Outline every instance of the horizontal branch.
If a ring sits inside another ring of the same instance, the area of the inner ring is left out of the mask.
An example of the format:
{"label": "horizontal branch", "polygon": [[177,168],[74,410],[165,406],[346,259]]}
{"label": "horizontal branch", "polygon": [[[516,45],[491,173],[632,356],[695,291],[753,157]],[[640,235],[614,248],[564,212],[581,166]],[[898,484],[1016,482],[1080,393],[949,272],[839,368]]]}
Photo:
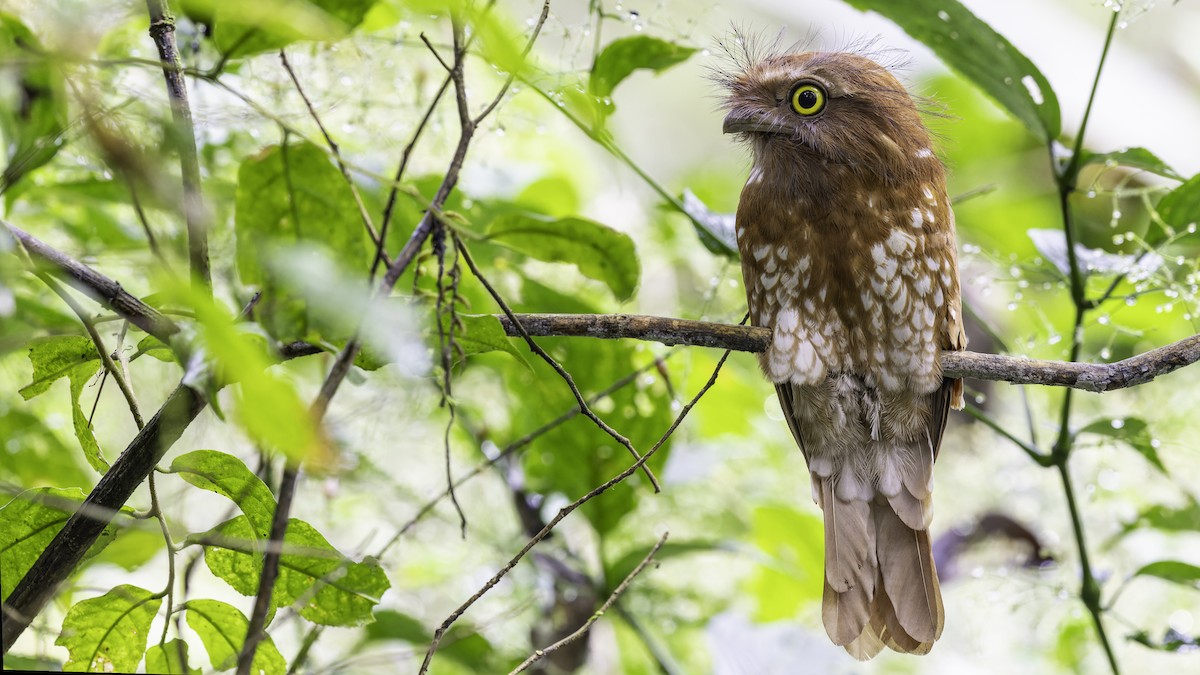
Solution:
{"label": "horizontal branch", "polygon": [[[959,351],[942,352],[942,366],[946,377],[1068,387],[1094,392],[1101,392],[1136,386],[1200,360],[1200,334],[1118,362],[1102,364],[1038,360],[1015,356]],[[531,336],[571,336],[610,339],[626,338],[657,341],[669,345],[692,345],[748,352],[764,352],[772,337],[768,328],[638,315],[518,314],[516,318]],[[521,334],[507,316],[496,315],[507,334],[515,337]]]}

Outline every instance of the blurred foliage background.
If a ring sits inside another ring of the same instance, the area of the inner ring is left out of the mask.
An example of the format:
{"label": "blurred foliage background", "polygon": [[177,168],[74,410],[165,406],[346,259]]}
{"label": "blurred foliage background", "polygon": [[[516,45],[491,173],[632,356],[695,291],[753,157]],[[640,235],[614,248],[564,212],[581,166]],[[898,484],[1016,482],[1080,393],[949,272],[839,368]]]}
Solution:
{"label": "blurred foliage background", "polygon": [[[288,556],[258,668],[265,672],[416,672],[436,629],[562,507],[628,468],[629,452],[583,416],[563,379],[488,316],[501,311],[451,243],[443,261],[426,247],[385,303],[367,303],[375,251],[360,214],[386,229],[386,252],[397,255],[442,183],[461,131],[453,86],[440,95],[451,55],[451,12],[460,12],[472,38],[464,79],[476,115],[514,72],[515,80],[477,131],[444,214],[485,276],[515,312],[636,313],[737,323],[746,311],[737,262],[682,209],[685,189],[717,213],[732,213],[749,164],[745,150],[723,137],[712,70],[731,67],[718,45],[735,25],[784,47],[861,48],[895,63],[913,93],[928,98],[956,209],[972,350],[1053,359],[1116,361],[1197,333],[1199,166],[1200,11],[1184,2],[950,2],[874,3],[554,1],[533,50],[521,56],[542,3],[405,0],[191,0],[172,4],[194,124],[210,249],[214,300],[190,286],[179,165],[188,143],[173,121],[145,6],[132,1],[10,0],[0,4],[0,132],[4,136],[3,219],[93,267],[187,327],[181,344],[163,345],[71,290],[109,349],[128,361],[129,386],[147,419],[185,373],[172,350],[205,356],[190,376],[216,403],[189,426],[110,532],[5,657],[6,668],[183,671],[179,656],[201,671],[231,669],[251,608],[282,459],[306,460],[288,537],[307,551]],[[669,540],[584,639],[537,664],[544,672],[629,673],[1098,673],[1109,667],[1080,594],[1080,558],[1061,483],[1000,432],[1047,451],[1059,430],[1062,390],[967,382],[973,415],[953,415],[938,464],[936,536],[948,627],[931,655],[855,662],[826,640],[819,618],[823,530],[799,453],[752,355],[733,353],[710,390],[649,464],[663,484],[657,495],[640,472],[583,505],[450,627],[432,663],[432,673],[502,673],[585,622],[666,531]],[[1074,396],[1070,464],[1107,634],[1125,673],[1195,670],[1200,552],[1195,372],[1185,370],[1132,390]],[[64,506],[81,500],[138,430],[80,320],[0,229],[0,482],[0,585],[6,598],[63,521]],[[606,421],[644,453],[714,372],[718,350],[560,337],[539,339]],[[1003,63],[968,79],[949,31],[989,25],[1040,68],[1046,87],[1001,82]],[[306,412],[339,349],[363,318],[364,351],[318,430]],[[1060,200],[1062,167],[1077,169],[1070,196],[1086,297],[1101,298],[1076,332]],[[1113,43],[1079,160],[1070,158],[1111,19]],[[324,351],[273,365],[277,348],[299,339]],[[459,510],[445,496],[447,474],[456,478]],[[1063,122],[1044,123],[1055,91]],[[218,393],[211,383],[237,374],[243,381]],[[1017,98],[998,104],[986,78]],[[234,319],[259,291],[251,321]],[[216,534],[254,544],[221,546]]]}

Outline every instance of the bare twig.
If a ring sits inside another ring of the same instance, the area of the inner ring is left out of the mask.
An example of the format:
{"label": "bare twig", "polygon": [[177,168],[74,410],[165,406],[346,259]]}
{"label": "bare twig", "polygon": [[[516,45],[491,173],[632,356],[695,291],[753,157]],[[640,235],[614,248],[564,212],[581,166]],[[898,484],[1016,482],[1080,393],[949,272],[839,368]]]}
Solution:
{"label": "bare twig", "polygon": [[[529,332],[525,330],[521,322],[475,264],[468,250],[459,238],[455,235],[455,242],[469,268],[501,309],[511,325],[532,351],[550,366],[567,384],[575,398],[583,414],[587,417],[599,428],[628,450],[635,460],[640,460],[641,456],[628,438],[618,432],[600,418],[588,405],[571,375],[532,338]],[[644,466],[643,471],[656,493],[661,490],[659,483],[648,466]]]}
{"label": "bare twig", "polygon": [[667,540],[669,533],[664,532],[662,536],[643,559],[625,578],[613,591],[608,598],[596,612],[582,625],[576,631],[543,649],[537,650],[517,667],[510,671],[509,675],[515,675],[525,671],[534,663],[557,650],[583,637],[590,629],[593,624],[603,616],[614,603],[651,562],[656,554]]}
{"label": "bare twig", "polygon": [[[510,456],[526,447],[535,440],[579,415],[581,411],[580,406],[574,406],[565,413],[507,445],[492,457],[480,463],[454,481],[453,487],[457,488],[503,459]],[[425,503],[412,518],[401,527],[376,555],[379,559],[404,535],[431,511],[443,499],[449,496],[449,488]],[[631,383],[644,373],[657,367],[668,354],[653,363],[633,371],[587,399],[588,405],[592,405]]]}
{"label": "bare twig", "polygon": [[423,675],[428,672],[433,656],[446,632],[471,606],[496,585],[512,570],[529,551],[546,537],[565,518],[584,504],[625,480],[636,472],[663,446],[696,404],[714,385],[731,351],[727,350],[719,360],[707,382],[682,409],[671,425],[660,438],[640,459],[616,476],[597,487],[573,502],[561,508],[545,527],[529,540],[520,551],[470,598],[456,609],[438,628],[424,658],[419,675]]}
{"label": "bare twig", "polygon": [[159,54],[170,101],[179,150],[183,188],[183,213],[187,227],[190,269],[193,280],[210,294],[212,286],[207,235],[194,128],[183,70],[175,38],[175,19],[170,13],[166,0],[147,0],[150,23],[149,33],[153,39]]}
{"label": "bare twig", "polygon": [[80,320],[94,345],[107,373],[115,380],[126,401],[131,414],[139,430],[145,426],[139,407],[133,392],[123,372],[113,360],[96,328],[94,323],[83,308],[58,281],[44,272],[38,271],[36,275],[67,304]]}
{"label": "bare twig", "polygon": [[334,140],[324,125],[313,104],[304,91],[294,70],[289,62],[284,49],[280,49],[279,54],[281,62],[306,106],[309,112],[325,139],[350,190],[368,235],[376,246],[377,254],[386,261],[386,253],[383,249],[384,244],[380,235],[376,230],[371,217],[367,210],[357,186],[351,176],[348,168],[342,157],[338,144]]}

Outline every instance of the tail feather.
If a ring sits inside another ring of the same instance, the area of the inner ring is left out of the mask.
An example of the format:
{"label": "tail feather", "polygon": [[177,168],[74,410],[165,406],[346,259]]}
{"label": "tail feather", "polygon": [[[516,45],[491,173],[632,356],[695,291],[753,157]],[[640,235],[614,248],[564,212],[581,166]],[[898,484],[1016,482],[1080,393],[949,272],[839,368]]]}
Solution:
{"label": "tail feather", "polygon": [[836,484],[841,476],[822,476],[813,473],[814,492],[824,512],[826,550],[822,618],[831,640],[859,660],[872,659],[884,646],[901,653],[926,654],[940,636],[944,625],[944,611],[927,529],[930,498],[919,499],[903,486],[893,498],[878,494],[871,502],[860,499],[844,500],[837,495]]}
{"label": "tail feather", "polygon": [[871,602],[875,592],[875,582],[877,578],[876,557],[875,526],[868,503],[860,500],[843,501],[834,494],[833,478],[813,478],[819,481],[825,515],[825,572],[823,602],[823,619],[827,632],[835,644],[847,645],[859,636],[870,619]]}
{"label": "tail feather", "polygon": [[944,622],[943,607],[927,529],[913,529],[887,504],[876,503],[871,506],[877,530],[877,549],[883,589],[899,625],[908,636],[920,643],[931,643],[940,637]]}

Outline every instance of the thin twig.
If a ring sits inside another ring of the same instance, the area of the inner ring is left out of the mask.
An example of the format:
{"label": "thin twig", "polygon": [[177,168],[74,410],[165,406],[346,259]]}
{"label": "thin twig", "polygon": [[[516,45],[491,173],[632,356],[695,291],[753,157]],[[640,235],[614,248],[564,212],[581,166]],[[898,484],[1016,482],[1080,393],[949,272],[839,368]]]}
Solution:
{"label": "thin twig", "polygon": [[640,459],[616,476],[597,487],[573,502],[561,508],[542,530],[532,537],[518,553],[514,556],[471,597],[447,617],[435,632],[434,637],[425,655],[419,674],[423,675],[428,672],[433,656],[447,630],[476,602],[490,590],[519,563],[528,552],[548,535],[565,518],[584,504],[622,482],[635,473],[663,446],[696,404],[714,385],[722,368],[731,352],[727,350],[721,357],[707,382],[683,408],[670,426],[653,446]]}
{"label": "thin twig", "polygon": [[126,401],[132,417],[139,430],[145,426],[136,398],[126,378],[121,370],[113,360],[95,326],[86,312],[58,281],[44,272],[36,271],[35,275],[41,280],[67,304],[80,320],[93,343],[108,375],[115,380]]}
{"label": "thin twig", "polygon": [[351,176],[348,168],[342,157],[338,144],[334,140],[323,123],[313,104],[303,89],[296,74],[289,61],[284,49],[280,49],[279,54],[281,62],[293,83],[297,92],[304,102],[309,112],[325,139],[346,182],[349,187],[364,226],[371,240],[375,245],[378,253],[386,260],[386,253],[383,249],[383,241],[377,231],[367,210],[357,186]]}
{"label": "thin twig", "polygon": [[509,675],[515,675],[528,669],[532,664],[563,647],[572,643],[584,636],[595,622],[604,615],[613,604],[652,561],[654,557],[667,540],[669,533],[665,532],[642,560],[613,591],[608,598],[596,612],[575,631],[569,635],[543,649],[537,650],[517,667],[510,671]]}
{"label": "thin twig", "polygon": [[[478,268],[468,250],[455,233],[454,240],[469,268],[503,312],[505,316],[531,350],[544,361],[566,382],[582,411],[594,424],[628,450],[635,460],[640,460],[641,456],[628,438],[618,432],[600,418],[588,405],[570,373],[533,340],[531,336],[503,299]],[[648,466],[642,469],[656,493],[661,491],[659,483]]]}
{"label": "thin twig", "polygon": [[[581,411],[580,406],[574,406],[565,413],[507,445],[492,457],[480,463],[454,481],[454,488],[457,488],[503,459],[510,456],[526,447],[535,440],[579,415]],[[430,512],[443,499],[449,496],[449,490],[445,490],[424,504],[410,520],[404,524],[378,552],[375,558],[381,558],[393,545]],[[653,363],[633,371],[587,399],[588,405],[593,405],[634,381],[647,371],[657,367],[662,360],[670,356],[670,352]]]}

